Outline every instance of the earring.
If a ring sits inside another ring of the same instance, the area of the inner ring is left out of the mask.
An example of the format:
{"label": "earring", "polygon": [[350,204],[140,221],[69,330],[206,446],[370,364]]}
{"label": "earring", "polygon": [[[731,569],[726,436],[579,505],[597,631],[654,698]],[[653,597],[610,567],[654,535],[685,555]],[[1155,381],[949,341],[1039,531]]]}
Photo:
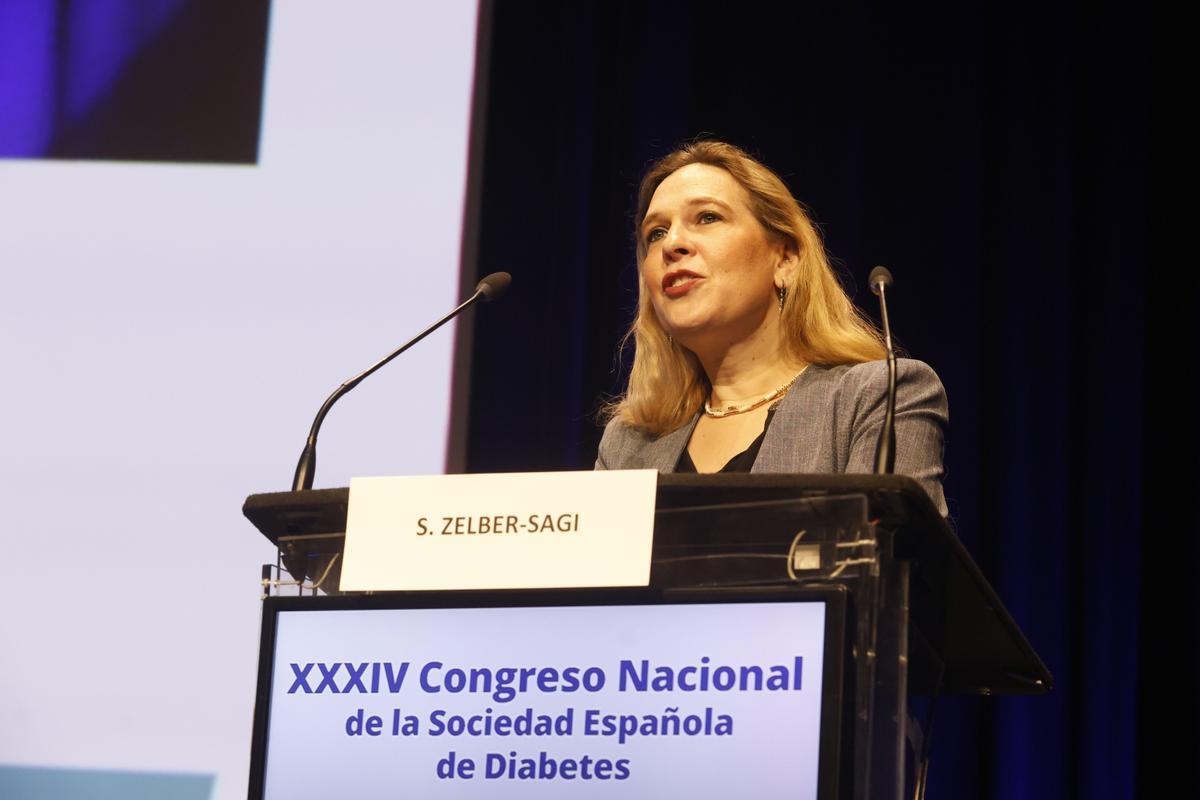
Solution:
{"label": "earring", "polygon": [[668,344],[673,347],[673,336],[670,334],[668,334]]}
{"label": "earring", "polygon": [[777,291],[778,295],[778,299],[780,312],[784,311],[783,310],[786,294],[786,288],[780,286]]}

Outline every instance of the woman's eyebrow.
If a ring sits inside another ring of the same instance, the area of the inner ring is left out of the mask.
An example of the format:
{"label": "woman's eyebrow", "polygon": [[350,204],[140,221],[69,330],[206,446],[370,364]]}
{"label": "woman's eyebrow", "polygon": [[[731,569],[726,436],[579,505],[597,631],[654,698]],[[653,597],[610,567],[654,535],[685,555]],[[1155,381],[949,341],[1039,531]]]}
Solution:
{"label": "woman's eyebrow", "polygon": [[707,196],[698,196],[700,197],[691,198],[687,203],[688,207],[697,205],[712,204],[720,206],[725,209],[732,210],[732,207],[727,203],[715,197]]}
{"label": "woman's eyebrow", "polygon": [[645,232],[648,227],[663,218],[664,216],[660,211],[651,211],[646,214],[641,223],[640,229]]}

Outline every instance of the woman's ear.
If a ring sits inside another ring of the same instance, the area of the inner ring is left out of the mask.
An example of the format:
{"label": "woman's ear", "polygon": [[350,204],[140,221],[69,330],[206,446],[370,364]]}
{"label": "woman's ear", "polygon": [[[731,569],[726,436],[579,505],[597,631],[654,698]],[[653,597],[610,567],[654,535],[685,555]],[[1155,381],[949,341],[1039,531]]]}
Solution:
{"label": "woman's ear", "polygon": [[791,285],[795,272],[799,265],[799,248],[796,242],[790,240],[782,243],[774,273],[774,284],[777,289],[785,288]]}

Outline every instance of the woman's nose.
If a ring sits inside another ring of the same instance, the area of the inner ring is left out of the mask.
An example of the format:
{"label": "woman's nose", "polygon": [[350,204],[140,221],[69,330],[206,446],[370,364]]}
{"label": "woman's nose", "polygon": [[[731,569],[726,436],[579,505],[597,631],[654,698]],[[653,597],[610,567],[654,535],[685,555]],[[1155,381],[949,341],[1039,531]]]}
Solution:
{"label": "woman's nose", "polygon": [[679,225],[672,225],[664,236],[663,249],[664,257],[671,260],[690,253],[692,246],[684,228]]}

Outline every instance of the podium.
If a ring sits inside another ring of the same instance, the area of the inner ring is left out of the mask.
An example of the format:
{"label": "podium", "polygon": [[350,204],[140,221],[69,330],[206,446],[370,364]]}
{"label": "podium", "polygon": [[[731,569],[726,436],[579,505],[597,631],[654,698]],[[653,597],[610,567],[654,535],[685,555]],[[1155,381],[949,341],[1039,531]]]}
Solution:
{"label": "podium", "polygon": [[[270,661],[276,632],[271,621],[280,610],[574,606],[594,608],[599,604],[712,604],[787,600],[820,604],[825,622],[819,772],[815,797],[866,800],[905,797],[921,736],[909,715],[909,695],[968,694],[1040,694],[1052,689],[1052,677],[963,546],[917,483],[907,476],[741,475],[659,475],[650,586],[646,589],[340,594],[336,589],[349,495],[347,488],[253,495],[244,502],[243,514],[278,547],[278,563],[265,571],[264,629],[251,770],[251,797],[262,796],[268,750]],[[286,572],[299,588],[295,597],[270,596],[284,581],[269,580]]]}

